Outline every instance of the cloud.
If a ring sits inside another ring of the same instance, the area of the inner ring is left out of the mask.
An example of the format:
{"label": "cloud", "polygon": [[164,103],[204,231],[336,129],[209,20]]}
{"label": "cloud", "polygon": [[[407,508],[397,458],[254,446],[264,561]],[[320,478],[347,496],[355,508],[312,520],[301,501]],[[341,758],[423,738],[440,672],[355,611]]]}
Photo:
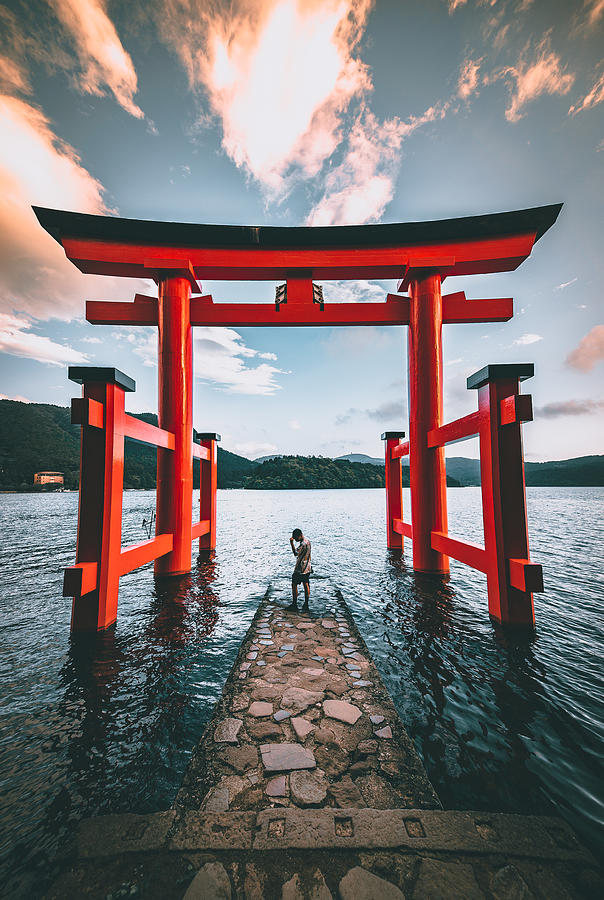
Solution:
{"label": "cloud", "polygon": [[552,402],[536,409],[536,415],[546,418],[555,418],[569,416],[577,416],[596,413],[604,409],[604,399],[594,400],[586,399],[584,400],[573,400]]}
{"label": "cloud", "polygon": [[0,210],[0,309],[7,311],[16,309],[21,313],[40,318],[57,317],[67,319],[83,311],[84,288],[91,283],[66,260],[63,250],[39,225],[31,209],[31,204],[72,209],[90,213],[106,213],[102,185],[83,167],[75,150],[56,137],[47,118],[42,112],[22,99],[0,95],[0,131],[4,137],[0,144],[0,189],[3,195]]}
{"label": "cloud", "polygon": [[400,426],[406,417],[405,405],[402,398],[392,401],[383,402],[379,407],[362,409],[351,407],[346,412],[336,415],[334,422],[336,426],[340,426],[350,423],[353,418],[364,416],[382,424],[390,422]]}
{"label": "cloud", "polygon": [[[591,89],[581,101],[569,108],[569,115],[576,115],[578,112],[595,107],[604,101],[604,70],[596,81]],[[604,0],[602,0],[603,4],[604,9]]]}
{"label": "cloud", "polygon": [[359,113],[349,133],[347,144],[342,161],[331,169],[325,178],[323,198],[313,207],[306,224],[316,226],[364,223],[378,220],[393,196],[400,160],[400,151],[403,140],[423,125],[444,118],[450,104],[444,103],[429,108],[420,116],[412,116],[406,122],[394,117],[381,123],[366,107]]}
{"label": "cloud", "polygon": [[0,313],[0,351],[14,356],[30,358],[37,361],[63,367],[68,364],[76,364],[85,363],[89,360],[86,355],[68,346],[54,342],[47,337],[31,332],[31,323],[28,319],[14,315]]}
{"label": "cloud", "polygon": [[516,66],[509,66],[492,75],[492,80],[499,78],[510,78],[515,83],[511,87],[511,102],[505,114],[509,122],[516,122],[525,114],[524,107],[544,94],[555,95],[553,94],[565,95],[570,91],[575,79],[575,75],[564,70],[559,56],[551,49],[549,32],[536,47],[531,60],[527,58],[529,54],[529,44],[527,44],[521,54]]}
{"label": "cloud", "polygon": [[[270,395],[281,388],[276,377],[285,373],[277,367],[264,362],[255,365],[257,360],[268,356],[246,345],[239,333],[231,328],[196,326],[193,333],[194,365],[194,378],[218,385],[228,392],[250,395]],[[157,366],[157,329],[142,327],[131,332],[124,329],[112,333],[112,338],[132,344],[132,352],[142,360],[145,366],[153,367]],[[276,360],[275,354],[268,354],[270,358]],[[246,360],[254,360],[254,364],[249,364]]]}
{"label": "cloud", "polygon": [[0,55],[0,90],[11,94],[16,92],[21,93],[30,93],[31,87],[28,74],[23,66],[18,62],[4,55]]}
{"label": "cloud", "polygon": [[483,58],[476,60],[469,59],[464,62],[461,68],[458,83],[457,93],[462,99],[467,100],[473,94],[478,93],[478,88],[479,80],[478,75]]}
{"label": "cloud", "polygon": [[81,66],[81,71],[76,79],[78,88],[85,93],[103,97],[109,90],[125,111],[139,119],[144,118],[144,113],[133,99],[138,89],[136,73],[131,58],[122,45],[114,25],[108,16],[101,0],[51,0],[52,5],[74,42]]}
{"label": "cloud", "polygon": [[383,302],[385,299],[386,291],[383,286],[366,280],[360,280],[358,281],[338,281],[326,282],[323,286],[325,300],[332,302]]}
{"label": "cloud", "polygon": [[276,452],[278,448],[274,444],[250,441],[235,444],[233,448],[234,452],[252,459],[260,456],[264,456],[272,454]]}
{"label": "cloud", "polygon": [[204,87],[211,111],[222,122],[223,147],[229,156],[273,193],[283,191],[288,170],[293,166],[307,177],[314,177],[341,142],[342,117],[352,100],[363,96],[372,88],[368,70],[355,54],[374,0],[299,0],[236,0],[221,7],[198,0],[170,0],[158,6],[157,21],[159,33],[181,58],[192,88]]}
{"label": "cloud", "polygon": [[574,277],[574,278],[567,282],[564,282],[554,287],[554,291],[561,291],[566,289],[567,287],[572,285],[578,281],[578,277]]}
{"label": "cloud", "polygon": [[288,424],[290,429],[295,431],[301,429],[301,425],[299,421],[294,419],[290,420]]}
{"label": "cloud", "polygon": [[526,333],[513,341],[513,344],[523,346],[532,344],[537,342],[543,340],[543,336],[536,334],[530,333]]}
{"label": "cloud", "polygon": [[386,402],[375,408],[365,410],[365,414],[373,420],[379,422],[394,421],[401,424],[406,415],[403,408],[403,401],[400,399],[394,401]]}
{"label": "cloud", "polygon": [[586,0],[584,5],[588,7],[588,24],[591,26],[595,26],[604,13],[604,0]]}
{"label": "cloud", "polygon": [[568,355],[566,361],[567,365],[585,372],[590,371],[594,368],[597,363],[604,359],[604,325],[597,325],[592,328],[588,334],[584,336],[577,346]]}
{"label": "cloud", "polygon": [[92,344],[102,344],[103,342],[100,338],[94,337],[84,337],[83,339],[82,337],[82,342]]}
{"label": "cloud", "polygon": [[25,403],[33,402],[27,398],[21,395],[16,395],[12,397],[2,393],[0,393],[0,400],[7,400]]}

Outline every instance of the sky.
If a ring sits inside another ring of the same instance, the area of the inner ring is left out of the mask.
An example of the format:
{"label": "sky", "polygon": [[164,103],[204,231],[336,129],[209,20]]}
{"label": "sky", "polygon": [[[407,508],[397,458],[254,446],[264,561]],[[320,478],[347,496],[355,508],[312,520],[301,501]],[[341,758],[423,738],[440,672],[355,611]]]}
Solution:
{"label": "sky", "polygon": [[[534,362],[536,375],[522,387],[533,395],[535,421],[523,427],[527,460],[559,459],[604,452],[604,57],[604,0],[129,0],[24,0],[0,5],[0,397],[67,406],[79,389],[66,378],[68,364],[114,365],[136,380],[137,392],[126,396],[130,412],[157,410],[157,329],[89,325],[84,318],[85,299],[132,300],[136,291],[154,292],[154,283],[80,274],[36,221],[30,205],[165,221],[284,226],[408,222],[496,212],[564,202],[560,218],[515,273],[446,279],[444,293],[463,289],[469,298],[514,296],[515,316],[509,323],[444,326],[445,422],[475,410],[476,392],[465,389],[466,376],[492,362]],[[407,428],[406,327],[194,329],[194,424],[198,431],[220,431],[224,447],[252,458],[271,453],[382,455],[381,431]],[[216,301],[274,301],[274,283],[202,283]],[[396,282],[324,283],[325,299],[378,300],[396,289]],[[478,455],[475,442],[453,446],[452,455]]]}

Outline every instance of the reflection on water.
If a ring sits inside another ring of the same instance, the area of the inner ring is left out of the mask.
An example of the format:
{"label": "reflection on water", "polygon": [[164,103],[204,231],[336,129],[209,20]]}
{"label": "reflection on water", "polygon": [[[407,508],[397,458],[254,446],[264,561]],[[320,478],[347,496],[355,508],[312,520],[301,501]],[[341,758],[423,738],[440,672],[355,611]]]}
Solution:
{"label": "reflection on water", "polygon": [[[53,874],[53,862],[81,817],[97,813],[158,810],[171,804],[194,746],[209,718],[258,603],[267,590],[277,602],[289,603],[292,560],[288,539],[293,527],[301,526],[313,541],[312,611],[321,612],[340,593],[348,603],[445,807],[561,813],[594,848],[602,837],[603,797],[600,771],[603,621],[601,564],[586,548],[604,544],[601,489],[528,489],[533,556],[545,565],[547,593],[536,597],[537,632],[525,636],[495,629],[488,618],[484,577],[454,562],[450,579],[413,574],[409,555],[385,550],[382,491],[220,492],[218,552],[199,559],[189,577],[154,581],[151,566],[123,578],[117,627],[101,634],[69,636],[69,602],[61,599],[62,567],[72,561],[78,501],[76,495],[0,496],[0,557],[2,720],[0,775],[2,780],[3,870],[7,895],[36,897]],[[474,489],[449,492],[450,513],[456,532],[479,541]],[[125,493],[124,531],[127,541],[140,538],[140,522],[153,500],[148,492]],[[566,519],[558,516],[563,501]]]}

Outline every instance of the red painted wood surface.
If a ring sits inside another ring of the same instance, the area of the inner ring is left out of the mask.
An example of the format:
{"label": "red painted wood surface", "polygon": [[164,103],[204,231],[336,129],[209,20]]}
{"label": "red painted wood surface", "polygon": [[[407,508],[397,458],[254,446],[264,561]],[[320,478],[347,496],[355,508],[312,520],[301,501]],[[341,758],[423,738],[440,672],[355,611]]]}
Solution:
{"label": "red painted wood surface", "polygon": [[167,276],[159,283],[158,314],[159,325],[158,334],[158,417],[159,427],[174,434],[174,450],[160,449],[158,453],[157,478],[157,503],[156,534],[173,534],[173,547],[171,552],[156,559],[155,568],[156,575],[177,575],[189,572],[191,567],[193,462],[192,447],[193,429],[192,400],[193,378],[192,343],[190,316],[190,283],[188,278]]}
{"label": "red painted wood surface", "polygon": [[208,530],[199,534],[199,547],[200,551],[215,549],[216,543],[217,490],[217,440],[204,440],[201,445],[208,453],[208,461],[201,464],[200,473],[200,521],[208,521]]}
{"label": "red painted wood surface", "polygon": [[402,476],[400,459],[393,458],[393,450],[399,446],[401,442],[399,438],[389,438],[384,441],[385,449],[385,477],[386,499],[387,545],[389,549],[403,550],[404,544],[402,531],[397,531],[394,526],[394,522],[403,518]]}
{"label": "red painted wood surface", "polygon": [[409,426],[411,502],[413,531],[413,566],[416,571],[430,573],[447,573],[449,569],[448,556],[432,546],[431,535],[433,531],[447,532],[446,480],[444,450],[440,447],[432,448],[428,446],[428,433],[442,424],[443,410],[442,313],[441,280],[440,274],[427,272],[410,283],[411,313],[408,337],[409,381]]}
{"label": "red painted wood surface", "polygon": [[410,266],[417,262],[422,266],[437,266],[446,260],[447,275],[479,274],[514,270],[531,253],[536,234],[525,234],[422,246],[362,247],[279,249],[261,247],[247,248],[187,248],[136,244],[65,237],[62,243],[68,258],[84,273],[147,278],[155,260],[160,268],[161,262],[169,258],[172,264],[181,259],[184,265],[191,261],[197,280],[281,280],[298,275],[318,280],[404,278]]}

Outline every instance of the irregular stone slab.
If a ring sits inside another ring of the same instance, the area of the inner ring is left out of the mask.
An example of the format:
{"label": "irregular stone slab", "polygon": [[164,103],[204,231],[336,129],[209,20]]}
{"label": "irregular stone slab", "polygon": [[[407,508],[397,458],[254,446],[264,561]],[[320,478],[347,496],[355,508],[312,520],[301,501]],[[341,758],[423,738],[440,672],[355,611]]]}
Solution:
{"label": "irregular stone slab", "polygon": [[293,651],[295,646],[294,644],[284,644],[282,645],[281,646],[281,650],[286,651]]}
{"label": "irregular stone slab", "polygon": [[[339,893],[341,900],[405,900],[404,895],[398,887],[360,867],[355,867],[349,871],[339,883]],[[450,894],[447,900],[451,900],[454,895]],[[460,897],[464,895],[456,895]]]}
{"label": "irregular stone slab", "polygon": [[[515,866],[511,865],[506,865],[497,871],[491,878],[491,890],[496,900],[535,900],[535,896],[526,883]],[[543,884],[540,878],[540,887],[543,891]]]}
{"label": "irregular stone slab", "polygon": [[215,743],[237,743],[239,731],[243,723],[241,719],[233,718],[226,718],[219,723],[214,732],[214,739]]}
{"label": "irregular stone slab", "polygon": [[357,787],[348,774],[339,781],[329,785],[328,792],[334,799],[340,808],[360,808],[364,806],[364,802],[361,794]]}
{"label": "irregular stone slab", "polygon": [[314,661],[323,661],[325,657],[321,656],[313,656],[310,658]]}
{"label": "irregular stone slab", "polygon": [[326,715],[331,718],[350,724],[354,724],[359,719],[362,714],[361,710],[357,707],[345,701],[339,700],[326,700],[323,704],[323,708]]}
{"label": "irregular stone slab", "polygon": [[305,667],[301,670],[304,674],[313,675],[325,676],[327,674],[323,668],[317,668]]}
{"label": "irregular stone slab", "polygon": [[301,877],[298,873],[294,874],[291,879],[282,886],[281,900],[333,900],[332,895],[327,886],[321,872],[317,870],[313,873],[310,883],[307,876],[304,884]]}
{"label": "irregular stone slab", "polygon": [[293,717],[291,720],[291,724],[297,736],[300,740],[304,740],[315,728],[307,719],[300,717]]}
{"label": "irregular stone slab", "polygon": [[353,685],[357,687],[366,687],[370,686],[374,683],[373,682],[369,680],[357,680],[353,682]]}
{"label": "irregular stone slab", "polygon": [[477,883],[471,866],[465,863],[453,862],[445,862],[434,859],[423,859],[413,895],[413,900],[452,900],[452,898],[463,898],[463,900],[484,900],[484,895]]}
{"label": "irregular stone slab", "polygon": [[316,748],[316,758],[318,763],[321,767],[328,775],[333,776],[341,775],[348,769],[350,762],[350,758],[347,752],[338,746],[331,744],[327,746],[323,745]]}
{"label": "irregular stone slab", "polygon": [[250,706],[248,710],[248,714],[257,718],[266,717],[273,715],[273,704],[269,702],[259,701],[255,701]]}
{"label": "irregular stone slab", "polygon": [[262,667],[266,666],[266,662],[261,660],[256,663],[257,666]]}
{"label": "irregular stone slab", "polygon": [[290,776],[290,792],[293,800],[299,805],[304,807],[309,806],[315,806],[323,802],[326,798],[328,782],[323,773],[302,771],[293,771]]}
{"label": "irregular stone slab", "polygon": [[231,885],[227,872],[220,862],[211,862],[205,864],[192,881],[184,896],[183,900],[231,900]]}
{"label": "irregular stone slab", "polygon": [[287,795],[287,783],[285,775],[281,775],[270,780],[267,784],[265,790],[267,795],[273,797],[283,797]]}
{"label": "irregular stone slab", "polygon": [[391,739],[393,736],[392,730],[390,726],[386,726],[374,732],[377,737],[384,739]]}
{"label": "irregular stone slab", "polygon": [[301,769],[312,769],[316,767],[315,757],[311,750],[305,748],[296,743],[282,743],[280,744],[265,744],[260,746],[263,765],[266,771],[289,771]]}
{"label": "irregular stone slab", "polygon": [[385,718],[383,715],[379,715],[375,714],[377,715],[370,715],[370,719],[371,723],[376,725],[381,723],[384,722]]}
{"label": "irregular stone slab", "polygon": [[366,807],[377,809],[393,809],[400,805],[400,799],[389,783],[373,772],[356,778],[355,782],[361,793],[365,802]]}
{"label": "irregular stone slab", "polygon": [[280,722],[288,718],[292,715],[291,711],[280,709],[275,713],[273,717],[276,722]]}
{"label": "irregular stone slab", "polygon": [[230,768],[234,769],[237,773],[242,774],[247,770],[258,765],[258,752],[256,747],[248,744],[237,747],[230,747],[220,752],[220,757]]}
{"label": "irregular stone slab", "polygon": [[250,736],[259,740],[265,740],[271,738],[281,738],[283,733],[279,724],[271,720],[267,721],[259,721],[252,721],[246,724],[246,729]]}
{"label": "irregular stone slab", "polygon": [[322,627],[326,628],[327,629],[331,629],[336,628],[336,624],[334,620],[323,619],[321,622]]}
{"label": "irregular stone slab", "polygon": [[283,694],[281,701],[282,708],[290,709],[295,712],[301,712],[318,702],[323,698],[323,692],[311,691],[302,688],[294,687],[289,687]]}
{"label": "irregular stone slab", "polygon": [[256,660],[258,653],[257,651],[255,651],[247,653],[246,658],[249,660]]}
{"label": "irregular stone slab", "polygon": [[241,663],[240,668],[242,671],[246,671],[251,667],[252,663],[248,661],[249,662],[245,662]]}
{"label": "irregular stone slab", "polygon": [[229,809],[229,792],[227,787],[214,787],[207,794],[202,803],[201,809],[206,812],[220,813],[225,812]]}

